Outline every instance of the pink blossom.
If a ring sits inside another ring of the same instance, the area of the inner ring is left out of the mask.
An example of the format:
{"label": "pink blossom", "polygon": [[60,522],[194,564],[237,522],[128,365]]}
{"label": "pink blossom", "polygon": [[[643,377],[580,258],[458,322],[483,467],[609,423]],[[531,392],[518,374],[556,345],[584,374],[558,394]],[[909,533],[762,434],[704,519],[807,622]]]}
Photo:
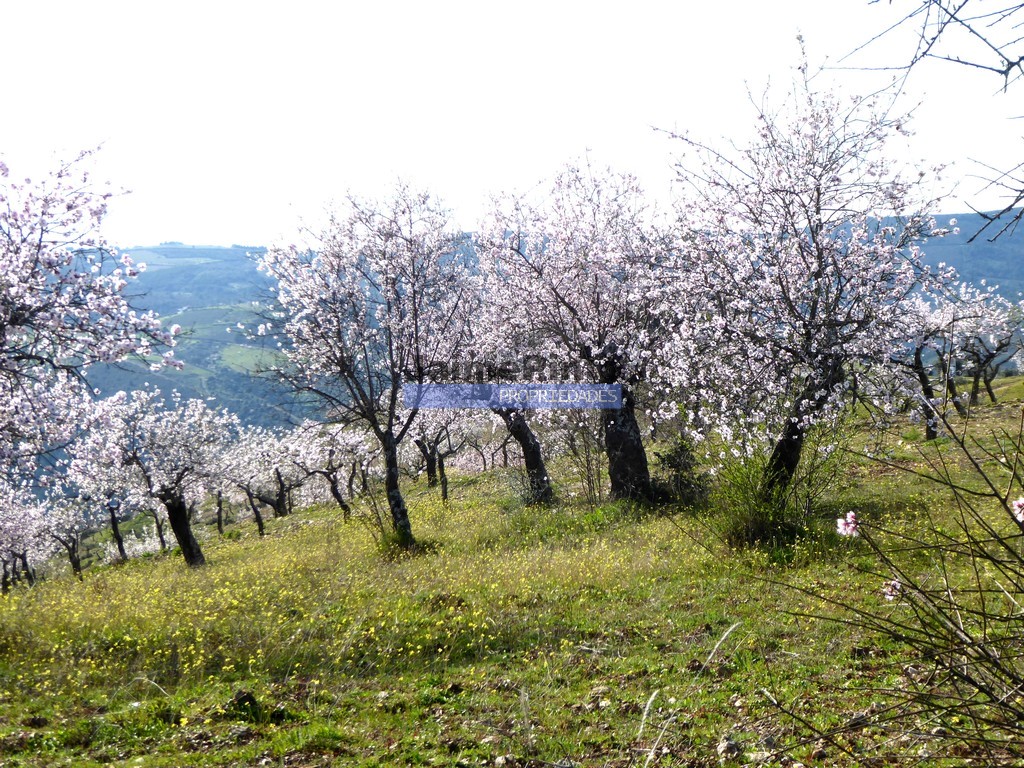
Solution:
{"label": "pink blossom", "polygon": [[1020,497],[1012,502],[1012,509],[1015,519],[1020,523],[1024,523],[1024,497]]}
{"label": "pink blossom", "polygon": [[0,187],[0,255],[5,278],[0,289],[0,325],[5,330],[0,345],[0,381],[8,393],[22,393],[26,399],[10,398],[0,406],[0,455],[9,460],[16,454],[36,457],[53,445],[66,442],[77,419],[71,416],[86,393],[85,380],[65,372],[83,373],[94,363],[112,363],[131,355],[150,356],[154,346],[172,343],[153,313],[135,311],[125,293],[129,285],[131,258],[119,258],[99,233],[109,194],[94,191],[86,173],[78,171],[89,153],[83,153],[78,159],[66,164],[39,183],[22,185],[2,179]]}
{"label": "pink blossom", "polygon": [[855,537],[859,535],[858,522],[856,515],[854,511],[849,511],[844,518],[837,518],[837,531],[839,535],[846,537]]}
{"label": "pink blossom", "polygon": [[897,578],[884,583],[882,590],[884,596],[886,600],[892,601],[896,599],[901,595],[903,588],[902,584]]}

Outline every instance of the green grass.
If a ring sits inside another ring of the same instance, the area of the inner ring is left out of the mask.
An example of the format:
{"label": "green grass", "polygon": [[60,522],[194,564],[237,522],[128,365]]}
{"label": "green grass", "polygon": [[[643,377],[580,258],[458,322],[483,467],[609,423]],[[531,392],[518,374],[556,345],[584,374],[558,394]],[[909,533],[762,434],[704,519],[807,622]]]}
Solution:
{"label": "green grass", "polygon": [[[769,550],[730,551],[714,534],[714,522],[690,513],[639,510],[620,504],[520,508],[502,472],[453,477],[449,507],[421,483],[407,486],[414,532],[431,546],[427,554],[385,559],[369,529],[326,507],[271,521],[265,540],[245,521],[225,540],[203,527],[209,567],[190,573],[175,553],[87,571],[84,583],[58,576],[0,601],[0,766],[216,766],[569,765],[717,765],[716,743],[731,733],[748,753],[773,749],[811,764],[815,729],[837,728],[901,682],[901,648],[838,623],[808,618],[813,614],[843,617],[828,599],[876,609],[884,605],[864,547],[833,536],[834,518],[851,507],[888,526],[914,526],[949,503],[933,485],[875,464],[853,463],[833,497],[823,500],[812,535],[796,544],[782,566]],[[882,728],[869,727],[839,738],[855,757],[891,738]],[[813,765],[857,765],[856,759],[830,747]]]}
{"label": "green grass", "polygon": [[243,373],[251,373],[258,370],[262,367],[267,367],[265,363],[261,366],[261,362],[267,358],[268,353],[261,349],[235,344],[224,347],[220,353],[220,363],[225,367]]}

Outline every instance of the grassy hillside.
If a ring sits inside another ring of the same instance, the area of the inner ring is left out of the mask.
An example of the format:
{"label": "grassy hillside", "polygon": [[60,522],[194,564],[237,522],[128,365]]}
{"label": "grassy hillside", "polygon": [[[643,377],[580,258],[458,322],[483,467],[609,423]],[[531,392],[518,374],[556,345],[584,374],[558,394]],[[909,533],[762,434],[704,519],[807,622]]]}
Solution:
{"label": "grassy hillside", "polygon": [[[236,523],[222,539],[209,524],[201,530],[210,566],[190,573],[175,553],[87,571],[83,584],[58,574],[33,589],[19,589],[0,602],[0,764],[7,766],[491,765],[548,766],[719,765],[716,745],[728,735],[739,745],[739,763],[849,765],[890,750],[897,737],[916,747],[937,749],[935,734],[896,733],[871,715],[907,682],[903,648],[862,630],[809,617],[849,618],[829,598],[871,610],[888,610],[863,542],[836,538],[834,519],[848,508],[887,528],[912,530],[955,513],[949,499],[935,486],[879,464],[853,462],[820,508],[816,534],[781,557],[769,550],[731,552],[716,535],[719,514],[562,502],[549,509],[523,508],[516,500],[514,475],[505,470],[455,476],[448,507],[425,485],[407,484],[413,527],[428,547],[417,556],[393,557],[379,545],[370,527],[323,507],[270,522],[270,536],[260,540],[251,523]],[[892,437],[886,455],[900,461],[913,461],[913,426]],[[986,410],[990,427],[1019,419],[1019,404]],[[824,746],[816,742],[818,729],[842,731]],[[570,499],[569,474],[560,472],[562,499]],[[1003,380],[1004,394],[1021,393],[1020,382]]]}
{"label": "grassy hillside", "polygon": [[[444,511],[421,496],[414,507],[420,530],[438,544],[436,553],[396,563],[384,560],[364,529],[343,525],[327,511],[279,524],[268,541],[252,537],[210,546],[211,568],[187,574],[175,556],[90,574],[84,584],[58,579],[9,599],[1,608],[5,643],[0,754],[6,765],[203,765],[250,765],[265,757],[291,765],[491,764],[505,754],[532,766],[570,758],[606,765],[628,765],[636,749],[660,742],[658,763],[712,756],[718,737],[734,731],[755,747],[758,739],[786,737],[794,728],[758,691],[766,686],[787,702],[810,701],[822,726],[850,716],[865,703],[843,691],[850,675],[869,666],[850,657],[863,640],[780,612],[814,608],[797,594],[765,583],[759,562],[704,550],[667,520],[617,521],[613,512],[503,512],[485,504],[461,513]],[[638,735],[647,702],[654,693],[647,733]],[[796,578],[813,581],[821,572],[797,569]],[[572,515],[570,536],[562,531],[565,515]]]}
{"label": "grassy hillside", "polygon": [[255,257],[265,249],[238,246],[227,248],[167,244],[160,246],[126,250],[136,262],[146,264],[146,271],[139,276],[138,287],[144,298],[140,305],[164,315],[174,314],[186,309],[201,309],[205,307],[246,304],[265,295],[268,285],[267,279],[257,271]]}

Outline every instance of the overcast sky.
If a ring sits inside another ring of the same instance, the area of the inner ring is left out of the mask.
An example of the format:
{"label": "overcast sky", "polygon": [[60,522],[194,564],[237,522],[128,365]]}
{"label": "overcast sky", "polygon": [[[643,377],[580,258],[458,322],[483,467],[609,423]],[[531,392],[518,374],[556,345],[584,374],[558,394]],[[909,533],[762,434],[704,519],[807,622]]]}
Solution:
{"label": "overcast sky", "polygon": [[[0,62],[5,78],[0,105],[0,155],[18,178],[101,144],[94,175],[131,192],[113,201],[105,232],[121,247],[177,240],[194,244],[267,244],[291,239],[301,220],[315,221],[327,204],[347,193],[376,196],[398,177],[434,191],[454,210],[458,223],[471,230],[492,192],[527,189],[568,162],[588,154],[592,162],[638,173],[653,196],[666,196],[679,144],[654,128],[686,132],[709,141],[746,136],[753,117],[747,91],[760,94],[769,80],[785,88],[799,59],[796,34],[804,35],[811,64],[837,67],[830,80],[850,94],[867,91],[886,76],[841,67],[903,63],[910,52],[896,40],[876,44],[850,61],[842,59],[895,18],[890,3],[871,5],[865,0],[717,0],[713,2],[564,0],[474,1],[247,2],[178,0],[172,3],[33,0],[5,4]],[[990,208],[1000,203],[993,195],[979,197],[976,160],[1004,167],[1019,153],[1021,125],[1009,119],[1019,113],[1013,94],[997,95],[995,82],[936,64],[918,73],[908,86],[905,107],[920,101],[913,152],[930,163],[956,161],[955,174],[966,177],[946,205],[946,213],[967,210],[966,200]]]}

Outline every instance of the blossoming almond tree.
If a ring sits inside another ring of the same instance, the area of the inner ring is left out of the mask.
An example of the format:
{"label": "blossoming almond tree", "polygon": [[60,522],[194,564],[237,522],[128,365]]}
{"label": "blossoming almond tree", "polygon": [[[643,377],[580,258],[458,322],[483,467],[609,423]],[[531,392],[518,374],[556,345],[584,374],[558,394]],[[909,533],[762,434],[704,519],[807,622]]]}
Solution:
{"label": "blossoming almond tree", "polygon": [[101,520],[109,526],[117,559],[124,561],[129,558],[120,526],[136,514],[147,514],[153,518],[156,531],[163,545],[164,541],[163,531],[166,524],[166,514],[122,461],[116,460],[117,452],[116,447],[109,447],[109,455],[102,460],[91,453],[97,450],[97,443],[89,437],[91,428],[112,438],[118,433],[111,430],[115,404],[123,403],[124,393],[120,393],[111,399],[95,402],[82,420],[83,432],[76,441],[69,446],[65,466],[54,468],[55,479],[50,484],[50,504],[77,507],[79,516],[85,519]]}
{"label": "blossoming almond tree", "polygon": [[47,534],[50,528],[45,508],[30,492],[24,483],[17,485],[0,480],[0,592],[6,594],[12,585],[23,581],[30,586],[36,582],[35,565],[54,554],[55,541]]}
{"label": "blossoming almond tree", "polygon": [[433,372],[456,357],[464,335],[458,307],[468,289],[468,254],[462,246],[462,237],[451,229],[447,214],[429,194],[399,186],[389,200],[375,204],[349,196],[345,210],[332,219],[311,250],[294,247],[268,249],[259,266],[277,281],[275,289],[280,311],[280,331],[286,363],[275,371],[295,391],[318,401],[326,421],[357,423],[371,432],[381,447],[385,463],[385,489],[397,545],[407,549],[416,545],[400,486],[398,449],[416,418],[417,408],[403,408],[402,385],[428,382]]}
{"label": "blossoming almond tree", "polygon": [[[290,458],[293,466],[301,472],[302,477],[320,481],[304,483],[301,489],[307,503],[321,503],[331,501],[341,510],[346,521],[350,519],[352,511],[349,501],[354,495],[355,476],[372,449],[368,450],[367,435],[358,429],[320,423],[308,420],[290,430],[287,438],[294,447]],[[346,486],[350,499],[345,498]]]}
{"label": "blossoming almond tree", "polygon": [[205,558],[191,528],[191,505],[204,496],[220,465],[220,459],[238,433],[238,419],[225,411],[216,411],[199,399],[184,401],[174,392],[168,402],[156,388],[128,393],[120,392],[96,404],[96,416],[88,432],[75,446],[71,472],[78,477],[120,475],[127,488],[124,493],[143,494],[164,506],[172,530],[186,563],[193,567],[205,565]]}
{"label": "blossoming almond tree", "polygon": [[[53,417],[64,405],[83,393],[82,373],[94,362],[117,362],[130,355],[152,356],[159,347],[173,344],[171,334],[163,329],[154,313],[139,313],[132,308],[124,292],[140,270],[127,255],[118,257],[98,232],[110,194],[95,191],[83,167],[87,152],[41,180],[14,181],[7,166],[0,161],[0,264],[4,265],[0,286],[0,454],[7,460],[34,454],[67,440],[75,425],[74,419]],[[164,360],[173,364],[173,353],[167,351]]]}
{"label": "blossoming almond tree", "polygon": [[953,382],[943,369],[946,324],[939,306],[941,298],[920,294],[911,298],[906,307],[907,328],[911,333],[903,347],[894,352],[894,361],[907,369],[916,382],[918,390],[908,387],[912,391],[919,391],[922,420],[925,424],[925,440],[933,440],[938,437],[939,415],[943,402],[937,395],[935,378],[931,369],[939,368],[939,382],[946,381]]}
{"label": "blossoming almond tree", "polygon": [[[917,380],[928,441],[937,438],[940,415],[945,419],[947,406],[951,404],[962,418],[968,416],[968,405],[976,405],[980,389],[984,386],[992,402],[996,401],[992,383],[999,370],[1011,360],[1020,348],[1021,306],[998,294],[993,286],[978,286],[962,281],[954,281],[936,295],[917,294],[905,306],[905,325],[913,332],[908,342],[893,358],[913,373]],[[971,376],[972,384],[969,394],[959,394],[954,378],[962,375]]]}
{"label": "blossoming almond tree", "polygon": [[81,559],[81,546],[84,535],[91,529],[103,523],[96,505],[84,505],[58,484],[46,496],[44,501],[33,500],[43,510],[42,517],[45,535],[62,548],[67,556],[72,572],[80,581],[83,577]]}
{"label": "blossoming almond tree", "polygon": [[477,413],[464,411],[457,409],[439,409],[421,413],[415,429],[414,442],[426,473],[429,487],[440,486],[441,500],[447,502],[449,485],[446,462],[454,457],[467,446],[472,435],[482,430],[488,419]]}
{"label": "blossoming almond tree", "polygon": [[972,382],[968,400],[972,406],[977,404],[980,390],[983,385],[991,402],[996,403],[996,396],[991,384],[999,371],[1015,354],[1020,347],[1021,307],[998,293],[995,286],[961,284],[956,298],[966,306],[964,314],[968,321],[953,330],[959,339],[960,354],[965,364],[964,374],[970,377]]}
{"label": "blossoming almond tree", "polygon": [[299,489],[311,475],[300,458],[306,453],[303,433],[297,429],[287,432],[276,431],[256,426],[243,428],[239,437],[222,457],[222,477],[226,481],[224,490],[241,492],[254,518],[261,536],[265,535],[265,526],[260,505],[268,506],[275,518],[287,516],[291,512],[293,493]]}
{"label": "blossoming almond tree", "polygon": [[929,215],[932,203],[918,192],[922,175],[904,176],[887,155],[887,142],[905,132],[906,120],[889,116],[869,99],[850,99],[814,92],[806,67],[782,113],[759,110],[757,138],[747,146],[726,153],[686,140],[700,160],[680,165],[681,178],[693,188],[680,210],[687,245],[700,255],[682,293],[692,299],[694,323],[677,336],[688,359],[696,359],[698,347],[715,349],[717,357],[704,367],[679,371],[680,381],[690,388],[702,387],[708,402],[726,404],[714,414],[723,422],[742,414],[741,430],[770,447],[761,488],[766,499],[786,492],[795,474],[811,426],[846,409],[855,386],[859,396],[870,398],[873,374],[891,382],[893,352],[913,334],[906,326],[906,304],[919,289],[942,281],[923,263],[920,242],[939,233]]}
{"label": "blossoming almond tree", "polygon": [[654,494],[640,428],[637,421],[635,387],[648,376],[653,353],[660,347],[659,336],[679,317],[667,301],[668,261],[674,255],[634,177],[570,165],[557,175],[545,197],[534,205],[520,198],[503,201],[480,237],[481,266],[488,277],[488,300],[529,345],[519,352],[543,356],[558,369],[577,369],[597,383],[622,385],[622,409],[602,412],[612,497],[651,500]]}
{"label": "blossoming almond tree", "polygon": [[[532,370],[526,371],[526,362],[537,362],[540,366],[541,356],[533,354],[524,325],[517,322],[506,299],[505,275],[492,269],[468,295],[461,309],[469,338],[470,360],[458,361],[460,370],[453,371],[453,379],[461,383],[506,383],[528,378]],[[554,489],[546,465],[542,446],[527,417],[526,408],[503,406],[491,408],[491,414],[503,424],[507,439],[500,442],[503,447],[510,438],[519,446],[526,478],[524,500],[528,504],[547,504],[555,499]],[[479,238],[476,249],[483,254],[486,274],[487,258]]]}

